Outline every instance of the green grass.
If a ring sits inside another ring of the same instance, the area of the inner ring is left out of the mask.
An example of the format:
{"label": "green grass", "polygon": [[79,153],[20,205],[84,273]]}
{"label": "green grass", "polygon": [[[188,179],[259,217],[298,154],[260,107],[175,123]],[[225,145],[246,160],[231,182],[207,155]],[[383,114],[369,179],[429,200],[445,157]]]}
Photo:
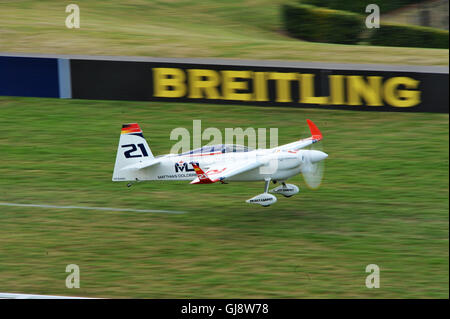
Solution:
{"label": "green grass", "polygon": [[445,49],[431,49],[384,47],[357,45],[343,45],[305,42],[289,37],[283,29],[281,18],[281,6],[289,0],[230,0],[217,2],[212,0],[193,1],[181,0],[90,1],[84,0],[76,1],[80,8],[81,22],[81,29],[66,29],[65,24],[66,17],[65,6],[70,3],[53,0],[43,0],[37,1],[28,0],[24,1],[2,1],[0,13],[0,51],[72,54],[119,55],[153,56],[158,57],[205,57],[290,60],[329,62],[429,65],[448,65],[449,51]]}
{"label": "green grass", "polygon": [[[126,208],[184,210],[183,215],[13,207],[0,206],[0,291],[104,297],[197,298],[245,297],[332,298],[448,298],[448,220],[449,114],[388,113],[309,109],[156,103],[16,98],[1,97],[0,102],[0,177],[0,202],[119,207]],[[138,121],[156,155],[167,153],[174,142],[169,140],[170,131],[177,127],[192,128],[192,119],[201,119],[203,128],[216,127],[223,132],[226,127],[279,127],[280,144],[293,141],[305,132],[305,118],[313,119],[325,135],[324,147],[328,155],[324,184],[317,192],[307,189],[300,175],[291,181],[301,187],[301,193],[289,199],[280,198],[277,204],[268,208],[250,206],[245,200],[263,191],[262,183],[233,183],[226,185],[190,185],[186,182],[156,182],[140,183],[128,189],[124,183],[110,182],[121,123]],[[81,271],[81,289],[65,289],[65,266],[72,263],[79,264]],[[374,263],[381,267],[381,289],[365,288],[365,266]]]}

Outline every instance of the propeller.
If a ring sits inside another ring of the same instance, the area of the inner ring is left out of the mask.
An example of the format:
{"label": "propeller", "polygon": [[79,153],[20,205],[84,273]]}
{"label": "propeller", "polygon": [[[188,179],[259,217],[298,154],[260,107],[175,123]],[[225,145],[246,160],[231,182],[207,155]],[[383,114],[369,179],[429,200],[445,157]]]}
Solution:
{"label": "propeller", "polygon": [[304,162],[302,166],[302,174],[305,182],[307,186],[311,189],[317,189],[320,187],[324,174],[325,166],[325,162],[324,160],[328,155],[320,150],[318,150],[322,147],[316,147],[313,149],[311,149],[306,152]]}
{"label": "propeller", "polygon": [[304,161],[302,165],[302,174],[305,182],[307,186],[311,189],[317,189],[320,187],[324,174],[325,167],[325,163],[324,159],[329,156],[323,151],[323,142],[319,141],[310,145],[310,146],[305,149],[306,151],[304,155]]}

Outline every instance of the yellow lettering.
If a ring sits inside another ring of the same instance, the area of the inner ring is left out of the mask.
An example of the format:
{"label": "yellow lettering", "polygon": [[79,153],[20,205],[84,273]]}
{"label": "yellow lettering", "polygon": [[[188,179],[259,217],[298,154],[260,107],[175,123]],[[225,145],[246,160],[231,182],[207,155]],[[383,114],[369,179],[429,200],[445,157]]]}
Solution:
{"label": "yellow lettering", "polygon": [[291,89],[290,82],[288,81],[295,80],[296,78],[296,73],[286,73],[273,72],[269,73],[269,78],[273,80],[276,80],[276,101],[279,102],[292,102],[291,95]]}
{"label": "yellow lettering", "polygon": [[331,75],[329,76],[330,84],[330,96],[331,104],[336,105],[343,105],[345,104],[344,95],[344,76],[342,75]]}
{"label": "yellow lettering", "polygon": [[224,99],[229,100],[233,100],[250,101],[252,97],[251,93],[239,93],[235,90],[248,90],[248,81],[235,81],[236,78],[242,78],[244,79],[251,78],[251,71],[222,71],[222,78],[223,82],[222,87],[222,94]]}
{"label": "yellow lettering", "polygon": [[381,93],[382,81],[382,77],[378,76],[367,76],[368,82],[364,81],[362,76],[356,75],[358,76],[347,76],[347,87],[348,105],[362,105],[361,98],[362,96],[369,106],[381,106],[383,105]]}
{"label": "yellow lettering", "polygon": [[219,99],[220,95],[218,90],[218,86],[220,82],[220,78],[217,71],[205,69],[188,69],[189,77],[189,98],[200,98],[215,99]]}
{"label": "yellow lettering", "polygon": [[154,68],[153,70],[154,76],[153,80],[154,92],[154,96],[159,97],[171,97],[169,98],[178,97],[183,97],[186,93],[185,74],[183,70],[175,68]]}
{"label": "yellow lettering", "polygon": [[254,100],[257,101],[268,101],[267,81],[265,72],[255,72],[254,75],[253,80]]}
{"label": "yellow lettering", "polygon": [[300,74],[300,93],[301,97],[300,99],[300,103],[311,104],[327,104],[328,102],[328,97],[315,97],[314,94],[315,89],[314,88],[314,74]]}
{"label": "yellow lettering", "polygon": [[392,77],[385,82],[384,87],[384,97],[387,103],[395,107],[411,107],[416,105],[421,102],[421,97],[420,99],[421,92],[417,90],[399,90],[398,87],[400,85],[404,85],[408,89],[417,89],[419,85],[420,81],[407,77]]}

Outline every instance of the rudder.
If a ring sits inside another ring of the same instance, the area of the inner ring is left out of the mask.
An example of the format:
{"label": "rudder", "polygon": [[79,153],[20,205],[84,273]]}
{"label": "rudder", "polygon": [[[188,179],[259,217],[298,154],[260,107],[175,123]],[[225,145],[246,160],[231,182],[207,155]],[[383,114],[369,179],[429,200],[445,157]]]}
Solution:
{"label": "rudder", "polygon": [[121,171],[124,167],[142,162],[146,160],[153,159],[154,157],[144,137],[141,129],[137,123],[132,123],[128,124],[124,124],[122,128],[117,151],[115,164],[112,181],[130,181],[136,179],[136,173],[130,172],[127,170]]}

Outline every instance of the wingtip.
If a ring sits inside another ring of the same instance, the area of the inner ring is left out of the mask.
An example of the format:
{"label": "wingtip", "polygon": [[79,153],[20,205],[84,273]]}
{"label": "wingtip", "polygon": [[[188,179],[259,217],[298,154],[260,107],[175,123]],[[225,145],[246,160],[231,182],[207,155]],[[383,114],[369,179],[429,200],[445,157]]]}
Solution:
{"label": "wingtip", "polygon": [[322,133],[321,132],[315,124],[309,119],[306,120],[310,130],[312,137],[317,140],[321,140],[323,137]]}

